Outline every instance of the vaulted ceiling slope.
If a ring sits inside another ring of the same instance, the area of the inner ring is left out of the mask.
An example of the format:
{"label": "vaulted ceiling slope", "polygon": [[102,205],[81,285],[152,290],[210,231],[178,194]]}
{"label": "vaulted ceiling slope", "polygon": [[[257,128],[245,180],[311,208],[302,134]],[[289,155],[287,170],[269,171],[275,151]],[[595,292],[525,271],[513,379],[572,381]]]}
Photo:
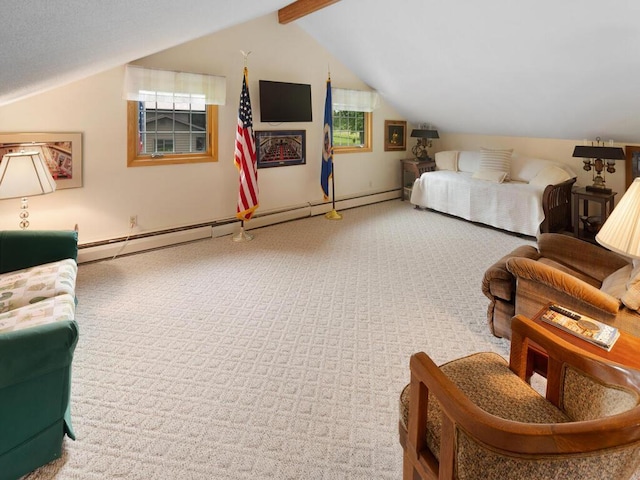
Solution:
{"label": "vaulted ceiling slope", "polygon": [[0,4],[0,16],[2,23],[0,30],[0,105],[98,73],[186,42],[275,11],[287,5],[290,0],[190,0],[186,1],[166,0],[114,0],[100,1],[78,0],[3,0]]}
{"label": "vaulted ceiling slope", "polygon": [[[599,137],[627,143],[640,143],[640,27],[640,3],[636,0],[605,2],[598,0],[486,0],[479,2],[472,0],[343,0],[295,22],[379,93],[410,121],[430,123],[443,132],[578,139]],[[183,3],[172,0],[112,0],[100,3],[82,0],[4,0],[0,6],[3,22],[0,32],[0,105],[99,72],[278,10],[292,0],[192,0]]]}

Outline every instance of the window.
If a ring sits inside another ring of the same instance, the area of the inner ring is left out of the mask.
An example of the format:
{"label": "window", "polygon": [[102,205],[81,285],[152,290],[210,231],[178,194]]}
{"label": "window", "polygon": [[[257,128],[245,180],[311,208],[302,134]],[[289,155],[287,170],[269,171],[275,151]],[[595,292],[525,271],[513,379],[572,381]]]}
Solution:
{"label": "window", "polygon": [[124,97],[127,101],[127,136],[128,166],[146,166],[166,164],[212,162],[217,161],[217,105],[224,104],[226,92],[226,80],[222,77],[207,75],[151,69],[127,64],[125,71]]}
{"label": "window", "polygon": [[372,111],[379,106],[379,95],[375,92],[332,88],[333,124],[333,139],[334,153],[344,153],[367,152],[372,151]]}
{"label": "window", "polygon": [[129,101],[128,106],[128,166],[147,166],[165,164],[211,162],[217,161],[217,106],[213,105],[194,106],[190,104],[166,104],[158,102],[139,102]]}
{"label": "window", "polygon": [[334,153],[371,152],[371,113],[367,112],[344,110],[333,110],[333,139]]}

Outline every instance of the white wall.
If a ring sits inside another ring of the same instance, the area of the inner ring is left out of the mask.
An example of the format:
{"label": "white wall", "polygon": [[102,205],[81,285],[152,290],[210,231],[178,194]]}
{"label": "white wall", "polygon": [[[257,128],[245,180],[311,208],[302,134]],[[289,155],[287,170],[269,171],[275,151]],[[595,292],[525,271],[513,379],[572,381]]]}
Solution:
{"label": "white wall", "polygon": [[[137,214],[139,225],[133,232],[138,233],[235,217],[238,177],[233,161],[236,121],[244,60],[240,50],[251,51],[248,62],[255,130],[306,129],[307,165],[259,169],[260,207],[257,213],[322,200],[320,186],[321,144],[326,77],[330,67],[333,87],[368,89],[364,84],[295,24],[279,25],[275,13],[134,62],[144,66],[222,75],[227,78],[227,102],[219,110],[219,159],[218,163],[126,168],[126,101],[121,98],[124,66],[0,108],[0,132],[83,132],[83,188],[59,190],[52,194],[30,199],[31,229],[64,229],[79,225],[80,244],[123,236],[128,233],[129,215]],[[399,159],[409,156],[409,152],[384,152],[383,143],[384,119],[403,119],[383,100],[382,107],[373,114],[373,152],[335,155],[336,198],[400,188]],[[308,83],[312,85],[313,122],[272,125],[259,123],[258,79]],[[0,200],[0,224],[4,230],[17,228],[20,199]]]}

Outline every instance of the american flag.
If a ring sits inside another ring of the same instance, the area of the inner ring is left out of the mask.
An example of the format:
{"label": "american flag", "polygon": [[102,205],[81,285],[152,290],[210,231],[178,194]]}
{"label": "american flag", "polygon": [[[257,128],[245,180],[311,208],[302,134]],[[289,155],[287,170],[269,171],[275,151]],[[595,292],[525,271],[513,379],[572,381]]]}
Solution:
{"label": "american flag", "polygon": [[247,84],[248,69],[245,67],[244,72],[242,90],[240,98],[236,136],[235,151],[235,156],[234,161],[239,171],[239,192],[236,217],[242,220],[250,220],[254,212],[258,207],[258,190],[256,157],[255,140],[253,131],[252,114],[249,91]]}

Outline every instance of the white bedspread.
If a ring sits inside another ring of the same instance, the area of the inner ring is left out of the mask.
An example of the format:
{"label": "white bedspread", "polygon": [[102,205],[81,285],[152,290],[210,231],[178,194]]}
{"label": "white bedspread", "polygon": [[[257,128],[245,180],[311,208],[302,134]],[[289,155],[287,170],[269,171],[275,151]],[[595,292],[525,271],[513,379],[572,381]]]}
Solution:
{"label": "white bedspread", "polygon": [[530,236],[537,236],[540,224],[544,219],[542,204],[542,195],[545,188],[514,181],[501,183],[472,179],[472,173],[441,170],[424,173],[415,181],[410,199],[412,204],[457,216],[471,221]]}

